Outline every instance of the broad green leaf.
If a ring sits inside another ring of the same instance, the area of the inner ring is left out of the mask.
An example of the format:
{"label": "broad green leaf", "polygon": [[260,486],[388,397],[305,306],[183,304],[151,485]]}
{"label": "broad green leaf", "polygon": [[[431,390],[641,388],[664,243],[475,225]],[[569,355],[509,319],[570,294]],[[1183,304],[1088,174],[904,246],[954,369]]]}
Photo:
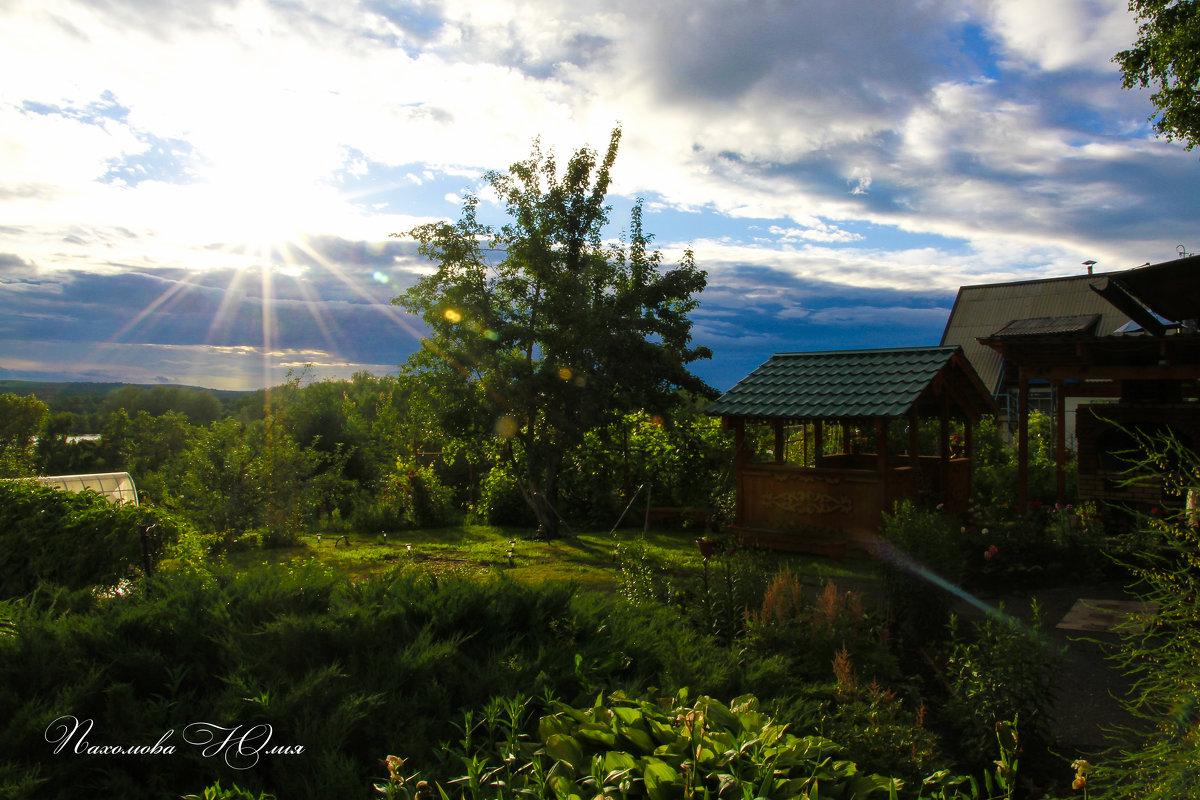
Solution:
{"label": "broad green leaf", "polygon": [[681,788],[678,784],[679,780],[679,775],[675,769],[668,764],[656,759],[649,759],[645,768],[643,776],[648,796],[653,800],[674,800],[682,794]]}
{"label": "broad green leaf", "polygon": [[545,745],[547,753],[558,761],[567,764],[574,770],[576,775],[582,774],[586,771],[587,761],[582,748],[577,740],[572,736],[561,734],[555,734],[547,738]]}
{"label": "broad green leaf", "polygon": [[623,706],[616,706],[612,708],[613,713],[626,725],[640,725],[644,724],[643,713],[640,709]]}
{"label": "broad green leaf", "polygon": [[655,748],[655,743],[648,733],[635,727],[623,727],[619,729],[618,733],[640,752],[647,754],[652,753]]}
{"label": "broad green leaf", "polygon": [[618,771],[627,770],[635,768],[637,763],[633,756],[627,753],[619,751],[609,751],[604,754],[603,766],[606,771]]}
{"label": "broad green leaf", "polygon": [[585,723],[579,727],[575,734],[575,736],[582,740],[607,747],[615,747],[617,739],[616,735],[609,727],[599,723]]}

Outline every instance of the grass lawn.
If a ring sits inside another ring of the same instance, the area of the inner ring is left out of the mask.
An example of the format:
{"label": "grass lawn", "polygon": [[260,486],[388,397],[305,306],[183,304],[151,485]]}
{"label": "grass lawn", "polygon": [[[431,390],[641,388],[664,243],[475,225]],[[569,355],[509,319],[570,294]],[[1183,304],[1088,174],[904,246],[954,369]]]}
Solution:
{"label": "grass lawn", "polygon": [[[561,580],[574,582],[585,588],[612,592],[618,580],[616,553],[618,545],[644,539],[649,555],[677,570],[699,569],[703,563],[692,532],[653,530],[625,529],[612,532],[585,532],[548,541],[522,539],[528,529],[477,525],[400,532],[387,537],[350,534],[347,541],[328,534],[303,535],[301,547],[245,550],[227,554],[227,562],[242,570],[266,563],[296,567],[315,561],[354,578],[380,572],[405,563],[422,564],[432,569],[483,575],[498,571],[519,580],[533,582]],[[768,552],[764,557],[781,565],[789,564],[805,583],[819,585],[828,579],[873,580],[877,577],[877,564],[869,559],[846,559],[839,564],[822,557]]]}

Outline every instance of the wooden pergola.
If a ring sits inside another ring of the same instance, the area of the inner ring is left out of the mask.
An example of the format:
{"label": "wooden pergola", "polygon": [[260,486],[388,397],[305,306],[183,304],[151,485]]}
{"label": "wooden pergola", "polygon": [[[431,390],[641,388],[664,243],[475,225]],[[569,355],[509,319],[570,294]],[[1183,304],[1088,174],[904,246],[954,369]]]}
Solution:
{"label": "wooden pergola", "polygon": [[1090,283],[1091,290],[1133,320],[1129,330],[1098,336],[1098,315],[1017,319],[977,341],[999,353],[1006,362],[1018,370],[1018,508],[1024,512],[1028,504],[1028,440],[1029,388],[1032,381],[1047,381],[1055,390],[1057,501],[1066,503],[1066,400],[1070,398],[1119,398],[1119,402],[1086,407],[1090,413],[1076,419],[1082,499],[1112,499],[1120,495],[1104,485],[1113,482],[1105,477],[1086,487],[1084,477],[1102,472],[1097,463],[1104,454],[1099,435],[1101,427],[1168,428],[1187,434],[1200,430],[1200,335],[1196,323],[1200,313],[1200,257],[1191,256],[1106,275]]}
{"label": "wooden pergola", "polygon": [[[1193,402],[1200,394],[1200,336],[1193,333],[1156,336],[1143,331],[1125,335],[1099,337],[1083,332],[1038,333],[1035,325],[1027,324],[1024,336],[1003,331],[979,340],[998,352],[1018,370],[1018,510],[1028,508],[1029,388],[1032,381],[1046,381],[1054,388],[1057,480],[1057,502],[1066,504],[1066,399],[1071,398],[1120,398],[1120,403],[1097,406],[1089,410],[1119,423],[1126,419],[1144,426],[1143,420],[1154,419],[1164,422],[1200,418],[1200,406]],[[1094,449],[1094,443],[1086,436],[1078,436],[1080,450]],[[1081,474],[1086,474],[1092,465],[1080,463]],[[1080,499],[1106,499],[1086,496]],[[1185,422],[1183,428],[1195,423]]]}
{"label": "wooden pergola", "polygon": [[[780,548],[835,554],[848,550],[865,551],[879,531],[882,516],[900,500],[935,496],[949,512],[965,510],[969,501],[974,428],[982,415],[995,410],[990,396],[957,346],[778,354],[747,376],[707,409],[735,431],[735,473],[737,501],[734,529],[745,541]],[[772,455],[770,461],[751,461],[748,440],[769,429]],[[921,452],[921,421],[935,421],[936,444],[932,452]],[[956,445],[952,438],[952,421],[963,421],[963,440]]]}

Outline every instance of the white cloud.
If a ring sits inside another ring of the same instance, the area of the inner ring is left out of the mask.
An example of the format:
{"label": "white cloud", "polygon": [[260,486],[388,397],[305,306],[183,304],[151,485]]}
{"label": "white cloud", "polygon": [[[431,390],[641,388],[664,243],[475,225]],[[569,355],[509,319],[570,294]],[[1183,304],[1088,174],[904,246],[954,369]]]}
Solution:
{"label": "white cloud", "polygon": [[[951,291],[960,284],[1070,272],[1089,257],[1113,268],[1169,258],[1200,216],[1193,154],[1146,137],[1144,96],[1123,91],[1110,56],[1133,40],[1135,26],[1123,0],[867,2],[789,4],[611,0],[454,0],[402,3],[137,0],[18,2],[0,8],[0,248],[44,269],[225,268],[253,266],[279,241],[306,233],[367,243],[451,212],[483,173],[526,156],[535,134],[560,160],[584,142],[602,150],[615,123],[625,126],[613,192],[653,195],[646,208],[692,230],[671,237],[691,241],[713,287],[753,284],[748,271],[799,276],[843,287]],[[117,164],[131,180],[103,182]],[[724,220],[719,233],[701,226],[715,214]],[[430,267],[405,260],[409,273]]]}

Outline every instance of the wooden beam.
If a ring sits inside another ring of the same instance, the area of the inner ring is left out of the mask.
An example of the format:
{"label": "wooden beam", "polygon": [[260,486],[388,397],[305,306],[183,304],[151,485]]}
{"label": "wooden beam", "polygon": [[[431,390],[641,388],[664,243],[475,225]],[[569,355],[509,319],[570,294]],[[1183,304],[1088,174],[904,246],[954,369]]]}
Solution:
{"label": "wooden beam", "polygon": [[1146,365],[1140,366],[1118,365],[1094,365],[1084,364],[1068,366],[1038,366],[1033,364],[1020,367],[1033,379],[1041,379],[1051,382],[1055,381],[1092,379],[1113,381],[1128,380],[1177,380],[1200,379],[1200,365]]}
{"label": "wooden beam", "polygon": [[814,467],[821,467],[824,454],[823,421],[818,419],[813,421],[813,440],[814,460],[813,458]]}
{"label": "wooden beam", "polygon": [[773,422],[774,440],[774,462],[781,465],[785,459],[785,449],[784,424],[782,420],[776,420]]}
{"label": "wooden beam", "polygon": [[745,422],[740,418],[734,421],[735,443],[735,524],[740,525],[744,520],[745,493],[744,488],[744,466],[746,461],[745,444]]}
{"label": "wooden beam", "polygon": [[940,430],[940,446],[939,455],[944,465],[948,463],[951,457],[950,446],[950,419],[949,398],[947,394],[942,393],[939,412]]}
{"label": "wooden beam", "polygon": [[1066,472],[1065,468],[1066,456],[1066,422],[1065,399],[1061,382],[1054,385],[1056,404],[1056,500],[1060,507],[1066,506]]}
{"label": "wooden beam", "polygon": [[[888,421],[885,419],[877,419],[875,422],[875,430],[877,442],[877,452],[876,467],[878,472],[882,473],[886,473],[888,464]],[[881,497],[886,493],[881,491]]]}
{"label": "wooden beam", "polygon": [[1029,379],[1023,366],[1019,371],[1018,412],[1018,487],[1017,508],[1018,514],[1025,514],[1028,506],[1028,451]]}
{"label": "wooden beam", "polygon": [[915,468],[919,464],[920,436],[920,419],[915,407],[910,410],[908,415],[909,435],[909,456]]}

